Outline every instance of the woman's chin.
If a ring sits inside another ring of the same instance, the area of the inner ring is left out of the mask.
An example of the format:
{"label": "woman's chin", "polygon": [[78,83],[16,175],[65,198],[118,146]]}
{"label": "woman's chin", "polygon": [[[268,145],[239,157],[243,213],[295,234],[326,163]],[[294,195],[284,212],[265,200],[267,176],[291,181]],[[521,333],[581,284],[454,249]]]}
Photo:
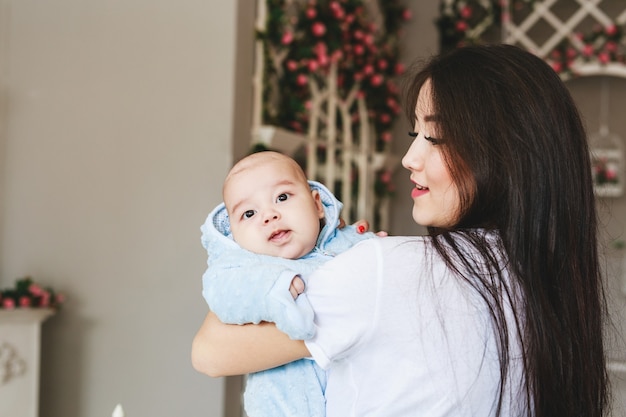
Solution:
{"label": "woman's chin", "polygon": [[414,207],[412,212],[412,216],[415,223],[421,226],[428,227],[429,225],[422,213],[419,212],[416,207]]}

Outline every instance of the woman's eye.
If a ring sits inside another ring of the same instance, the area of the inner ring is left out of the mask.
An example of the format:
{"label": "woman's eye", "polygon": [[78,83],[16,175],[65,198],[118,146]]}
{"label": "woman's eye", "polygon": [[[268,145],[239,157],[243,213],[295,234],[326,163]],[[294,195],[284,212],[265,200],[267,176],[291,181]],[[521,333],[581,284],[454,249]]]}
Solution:
{"label": "woman's eye", "polygon": [[430,142],[434,145],[440,145],[443,141],[439,139],[434,138],[426,136],[425,135],[425,140],[429,141]]}
{"label": "woman's eye", "polygon": [[[429,136],[424,136],[424,139],[428,141],[434,145],[439,145],[443,143],[443,142],[441,139],[437,139]],[[418,136],[419,134],[419,132],[414,132],[410,131],[408,132],[409,136],[410,136],[414,138]]]}
{"label": "woman's eye", "polygon": [[289,197],[286,193],[282,193],[277,197],[277,201],[280,202],[286,201]]}
{"label": "woman's eye", "polygon": [[254,216],[255,212],[254,210],[248,210],[243,213],[242,218],[247,219],[248,219]]}

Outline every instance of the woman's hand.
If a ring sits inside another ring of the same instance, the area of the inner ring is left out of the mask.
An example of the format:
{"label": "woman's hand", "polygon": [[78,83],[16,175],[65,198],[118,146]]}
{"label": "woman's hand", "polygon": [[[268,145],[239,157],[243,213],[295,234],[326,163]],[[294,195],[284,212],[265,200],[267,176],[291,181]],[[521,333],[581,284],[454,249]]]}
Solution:
{"label": "woman's hand", "polygon": [[192,346],[192,366],[199,372],[215,377],[246,374],[272,368],[306,357],[311,356],[303,341],[292,340],[284,333],[277,329],[273,323],[268,323],[241,325],[228,325],[220,322],[216,315],[209,312],[204,322],[194,338]]}
{"label": "woman's hand", "polygon": [[[368,231],[369,231],[370,225],[369,227],[369,222],[366,220],[357,220],[354,224],[355,228],[356,226],[357,233],[362,234]],[[384,237],[388,236],[388,233],[384,231],[378,231],[380,232],[376,232],[376,235],[380,237]],[[344,221],[340,219],[340,224],[339,228],[341,228],[346,225]]]}

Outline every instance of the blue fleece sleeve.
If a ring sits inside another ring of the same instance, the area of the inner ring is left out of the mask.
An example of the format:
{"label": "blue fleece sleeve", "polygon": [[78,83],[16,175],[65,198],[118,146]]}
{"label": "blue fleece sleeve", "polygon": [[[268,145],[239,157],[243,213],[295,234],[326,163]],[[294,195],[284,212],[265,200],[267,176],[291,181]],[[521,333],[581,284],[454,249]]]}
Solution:
{"label": "blue fleece sleeve", "polygon": [[208,267],[203,276],[203,295],[210,308],[223,323],[233,324],[258,323],[262,321],[274,322],[279,329],[284,332],[292,339],[305,340],[313,337],[315,330],[313,320],[314,313],[306,296],[302,293],[295,301],[289,290],[292,279],[299,273],[274,258],[247,252],[242,257],[243,249],[222,251],[218,256],[209,256]]}

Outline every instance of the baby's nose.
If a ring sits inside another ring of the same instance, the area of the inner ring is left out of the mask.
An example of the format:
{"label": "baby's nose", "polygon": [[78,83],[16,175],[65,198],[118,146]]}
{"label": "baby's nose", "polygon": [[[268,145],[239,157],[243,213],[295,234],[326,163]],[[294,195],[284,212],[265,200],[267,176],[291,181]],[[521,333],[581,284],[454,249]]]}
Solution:
{"label": "baby's nose", "polygon": [[277,220],[279,217],[278,213],[274,211],[269,211],[271,212],[267,212],[264,217],[264,223],[266,223],[266,224],[274,220]]}

